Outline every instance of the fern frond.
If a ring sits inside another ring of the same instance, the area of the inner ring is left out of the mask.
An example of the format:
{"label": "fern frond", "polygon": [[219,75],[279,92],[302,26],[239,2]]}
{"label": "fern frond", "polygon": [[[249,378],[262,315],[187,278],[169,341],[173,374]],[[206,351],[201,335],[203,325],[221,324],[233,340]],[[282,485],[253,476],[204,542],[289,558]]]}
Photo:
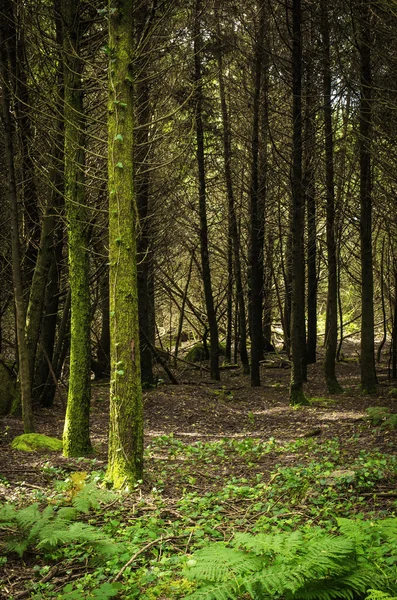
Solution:
{"label": "fern frond", "polygon": [[11,538],[6,544],[6,548],[5,546],[7,552],[13,552],[17,553],[21,558],[27,549],[29,544],[28,540],[26,539]]}
{"label": "fern frond", "polygon": [[226,547],[224,543],[219,542],[205,548],[196,552],[194,556],[197,562],[187,570],[187,578],[199,581],[210,581],[214,582],[227,581],[231,579],[235,579],[245,574],[256,571],[260,568],[262,563],[260,559],[251,553],[244,552],[238,549]]}
{"label": "fern frond", "polygon": [[111,556],[124,550],[121,544],[117,544],[108,536],[93,526],[83,523],[77,522],[68,525],[66,529],[62,531],[54,525],[52,529],[50,528],[44,532],[45,536],[41,540],[38,547],[49,546],[55,546],[61,543],[65,544],[74,542],[86,544],[91,547],[99,554],[106,556]]}
{"label": "fern frond", "polygon": [[16,516],[18,512],[13,505],[9,504],[6,504],[0,508],[0,525],[6,526],[10,526],[16,522]]}
{"label": "fern frond", "polygon": [[101,504],[108,502],[114,499],[116,495],[114,491],[98,487],[94,480],[84,485],[74,496],[72,502],[73,507],[79,512],[84,513],[88,513],[90,509],[98,509]]}
{"label": "fern frond", "polygon": [[201,587],[200,589],[192,593],[185,597],[185,600],[237,600],[240,596],[240,591],[239,587],[235,583],[227,582],[221,582]]}
{"label": "fern frond", "polygon": [[368,592],[367,590],[368,594],[365,599],[366,600],[397,600],[397,597],[394,597],[385,592],[380,591],[375,589],[369,589]]}
{"label": "fern frond", "polygon": [[21,527],[25,529],[29,529],[41,518],[41,514],[38,503],[35,503],[27,507],[16,512],[16,523]]}

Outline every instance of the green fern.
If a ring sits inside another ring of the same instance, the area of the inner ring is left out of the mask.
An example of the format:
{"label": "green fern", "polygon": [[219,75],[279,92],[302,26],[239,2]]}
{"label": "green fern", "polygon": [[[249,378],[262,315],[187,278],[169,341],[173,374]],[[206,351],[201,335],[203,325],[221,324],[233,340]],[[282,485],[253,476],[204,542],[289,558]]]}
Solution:
{"label": "green fern", "polygon": [[81,513],[86,513],[92,508],[98,508],[101,502],[108,500],[113,493],[98,489],[94,482],[85,485],[72,499],[73,506],[59,507],[52,505],[48,505],[41,511],[37,503],[18,510],[12,504],[7,504],[0,509],[0,527],[5,533],[5,542],[4,547],[6,552],[16,552],[21,558],[28,548],[33,547],[48,551],[63,545],[74,544],[81,544],[91,549],[95,554],[105,557],[121,552],[122,548],[97,528],[87,524],[76,521]]}
{"label": "green fern", "polygon": [[[369,588],[376,587],[385,592],[397,592],[397,570],[395,557],[397,557],[397,518],[374,522],[352,521],[340,519],[340,535],[331,535],[316,527],[309,532],[301,532],[252,535],[248,534],[237,534],[229,546],[223,543],[211,544],[194,554],[187,564],[186,576],[197,583],[198,589],[187,597],[191,600],[234,600],[246,595],[252,599],[277,598],[281,596],[287,600],[333,600],[337,598],[351,600],[358,596],[363,597]],[[390,600],[379,596],[368,600]]]}
{"label": "green fern", "polygon": [[397,597],[390,596],[389,594],[378,590],[370,589],[367,591],[369,592],[365,599],[366,600],[397,600]]}

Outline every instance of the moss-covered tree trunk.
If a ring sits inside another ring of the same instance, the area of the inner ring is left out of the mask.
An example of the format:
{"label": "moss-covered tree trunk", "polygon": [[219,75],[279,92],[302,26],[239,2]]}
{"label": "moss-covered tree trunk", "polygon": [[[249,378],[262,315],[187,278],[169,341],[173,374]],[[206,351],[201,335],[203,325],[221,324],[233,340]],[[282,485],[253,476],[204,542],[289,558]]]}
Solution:
{"label": "moss-covered tree trunk", "polygon": [[134,5],[133,0],[109,0],[109,44],[111,56],[109,67],[108,170],[109,178],[109,253],[111,365],[109,449],[108,479],[117,488],[130,486],[142,477],[143,461],[143,415],[140,370],[136,244],[136,227],[138,218],[133,179],[133,132],[134,122],[133,99],[133,11]]}
{"label": "moss-covered tree trunk", "polygon": [[88,242],[87,238],[88,220],[88,212],[85,203],[84,181],[85,145],[85,123],[83,103],[82,77],[84,63],[80,56],[82,31],[81,5],[62,0],[62,16],[64,27],[64,70],[65,106],[64,110],[65,126],[65,203],[67,220],[68,242],[69,274],[71,294],[71,319],[70,370],[68,398],[63,437],[65,456],[83,456],[91,450],[89,432],[90,392],[90,310]]}

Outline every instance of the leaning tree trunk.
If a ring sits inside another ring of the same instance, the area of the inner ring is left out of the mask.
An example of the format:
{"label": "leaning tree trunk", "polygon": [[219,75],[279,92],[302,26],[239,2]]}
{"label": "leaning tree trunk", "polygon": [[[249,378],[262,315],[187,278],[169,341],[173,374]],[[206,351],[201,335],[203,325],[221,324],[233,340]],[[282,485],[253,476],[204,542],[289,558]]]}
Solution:
{"label": "leaning tree trunk", "polygon": [[130,487],[143,477],[143,410],[141,382],[137,276],[137,225],[139,217],[134,189],[133,148],[134,115],[133,70],[134,32],[133,14],[134,0],[113,0],[109,8],[109,46],[113,49],[109,64],[108,163],[109,191],[109,258],[111,365],[109,455],[107,477],[116,488]]}
{"label": "leaning tree trunk", "polygon": [[71,317],[70,368],[68,398],[63,437],[63,451],[65,456],[83,456],[92,450],[89,435],[91,354],[90,349],[90,322],[89,267],[87,230],[88,212],[85,203],[84,176],[85,150],[85,122],[83,100],[82,78],[84,63],[80,56],[82,31],[81,5],[75,5],[67,0],[62,1],[62,15],[64,26],[63,38],[64,62],[64,85],[65,89],[64,104],[65,134],[65,201],[68,236],[69,273],[71,296]]}
{"label": "leaning tree trunk", "polygon": [[25,434],[34,431],[29,364],[29,358],[25,328],[26,321],[21,268],[21,262],[19,232],[18,202],[15,172],[10,100],[7,67],[7,52],[6,45],[8,37],[5,28],[0,25],[0,74],[2,85],[2,113],[4,128],[5,159],[7,174],[8,198],[9,203],[11,234],[12,269],[14,289],[14,296],[19,369],[19,376],[21,391],[22,414]]}
{"label": "leaning tree trunk", "polygon": [[293,141],[292,174],[292,205],[291,218],[292,240],[292,262],[291,323],[291,354],[292,368],[290,388],[290,401],[291,405],[308,403],[303,391],[303,382],[305,378],[305,301],[304,254],[304,198],[302,180],[302,122],[301,99],[302,83],[301,36],[301,0],[293,0],[292,10],[293,26],[292,68],[293,86]]}
{"label": "leaning tree trunk", "polygon": [[342,391],[336,377],[335,367],[338,335],[337,322],[338,307],[337,300],[337,264],[335,234],[335,199],[334,176],[334,151],[332,121],[331,86],[330,45],[327,0],[321,0],[321,28],[323,48],[323,88],[324,110],[325,145],[326,202],[326,239],[328,259],[328,285],[327,308],[325,336],[325,351],[324,368],[327,387],[330,393],[338,393]]}
{"label": "leaning tree trunk", "polygon": [[362,291],[361,296],[362,313],[361,328],[361,385],[363,393],[376,393],[376,377],[374,343],[373,270],[372,247],[372,204],[371,191],[372,185],[371,176],[372,98],[371,43],[371,0],[359,0],[360,12],[359,18],[361,25],[359,50],[361,62],[360,130],[360,203],[361,209],[360,218],[361,260]]}
{"label": "leaning tree trunk", "polygon": [[194,94],[195,106],[195,116],[199,189],[200,240],[202,274],[210,339],[210,363],[211,379],[220,380],[219,363],[219,350],[218,329],[212,289],[208,244],[208,231],[206,201],[206,186],[204,144],[204,131],[202,115],[203,97],[201,66],[201,57],[202,43],[200,21],[202,10],[201,0],[195,0],[193,36],[194,56],[194,76],[195,90]]}

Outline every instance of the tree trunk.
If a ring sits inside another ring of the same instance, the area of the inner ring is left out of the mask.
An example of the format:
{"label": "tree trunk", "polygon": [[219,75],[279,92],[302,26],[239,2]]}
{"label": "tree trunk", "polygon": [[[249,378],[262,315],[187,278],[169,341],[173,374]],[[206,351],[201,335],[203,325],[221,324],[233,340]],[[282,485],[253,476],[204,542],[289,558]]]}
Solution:
{"label": "tree trunk", "polygon": [[263,302],[263,191],[260,187],[259,159],[260,151],[260,111],[261,89],[263,82],[265,19],[265,2],[260,3],[259,25],[257,35],[255,52],[254,75],[253,118],[252,132],[250,206],[250,324],[251,346],[251,386],[260,386],[260,361],[263,357],[263,337],[262,326]]}
{"label": "tree trunk", "polygon": [[305,378],[305,289],[304,266],[304,198],[302,180],[302,119],[301,102],[302,78],[301,7],[301,0],[293,0],[292,8],[293,32],[292,65],[293,91],[293,146],[292,169],[292,205],[291,218],[292,240],[292,260],[291,321],[291,354],[292,368],[290,388],[290,404],[304,404],[308,403],[303,391],[303,382]]}
{"label": "tree trunk", "polygon": [[90,346],[90,303],[89,280],[88,229],[88,213],[85,203],[84,176],[85,164],[85,120],[83,102],[82,78],[84,63],[80,56],[82,31],[81,4],[75,5],[66,0],[62,2],[64,65],[64,78],[65,100],[64,106],[65,132],[65,199],[67,221],[69,270],[71,301],[70,368],[68,398],[63,437],[63,451],[65,456],[83,456],[92,450],[89,436],[91,351]]}
{"label": "tree trunk", "polygon": [[323,89],[324,111],[325,153],[326,195],[326,238],[328,261],[328,284],[327,307],[325,338],[325,350],[324,369],[327,388],[330,393],[340,393],[342,390],[337,380],[335,369],[338,331],[337,326],[337,315],[338,311],[337,298],[337,269],[335,235],[335,199],[334,176],[334,151],[332,121],[331,86],[330,45],[327,0],[321,0],[321,28],[323,48]]}
{"label": "tree trunk", "polygon": [[3,14],[7,15],[8,31],[8,46],[12,80],[10,84],[13,96],[13,111],[15,115],[17,130],[20,161],[19,162],[20,175],[19,186],[19,196],[23,207],[22,222],[22,232],[24,247],[22,251],[23,276],[25,287],[30,283],[36,262],[37,250],[40,240],[40,219],[38,198],[35,173],[34,152],[34,127],[31,120],[31,105],[27,80],[28,76],[28,67],[26,51],[24,25],[20,16],[23,12],[15,1],[3,0],[2,7]]}
{"label": "tree trunk", "polygon": [[29,364],[29,357],[25,330],[26,322],[22,280],[19,232],[18,201],[15,174],[14,155],[8,78],[6,41],[8,38],[6,29],[0,23],[0,75],[2,82],[2,113],[4,128],[5,161],[6,165],[9,208],[10,213],[12,266],[17,337],[19,370],[19,375],[21,390],[22,414],[25,433],[34,432]]}
{"label": "tree trunk", "polygon": [[[223,69],[222,42],[219,18],[217,20],[217,34],[219,47],[217,57],[220,94],[223,128],[223,139],[224,161],[225,178],[228,201],[228,268],[229,284],[234,272],[236,291],[236,311],[238,314],[238,324],[239,336],[235,330],[235,345],[239,341],[240,356],[244,374],[249,374],[250,369],[247,348],[246,313],[241,267],[239,238],[236,213],[231,163],[232,156],[231,139],[231,134],[228,109],[226,99]],[[230,252],[232,255],[233,266],[230,265]],[[231,299],[227,300],[231,303]]]}
{"label": "tree trunk", "polygon": [[134,35],[134,0],[115,0],[109,13],[109,45],[112,51],[109,67],[108,167],[109,185],[109,258],[111,362],[110,412],[108,479],[116,488],[126,487],[130,488],[143,476],[143,410],[140,365],[139,318],[137,280],[137,225],[139,217],[134,188],[133,149],[134,116],[133,69]]}
{"label": "tree trunk", "polygon": [[[312,53],[310,48],[306,55],[305,128],[304,179],[303,183],[307,213],[307,338],[306,359],[308,364],[316,363],[317,335],[317,290],[318,286],[317,279],[317,235],[316,212],[315,179],[316,133],[316,92],[314,80],[314,69]],[[314,16],[312,13],[310,43],[315,44],[315,30],[313,22]]]}
{"label": "tree trunk", "polygon": [[361,259],[362,292],[361,297],[362,312],[361,329],[361,385],[363,393],[375,393],[377,383],[375,365],[374,342],[373,274],[372,241],[371,154],[372,122],[372,98],[371,43],[371,0],[360,0],[359,4],[360,10],[359,18],[361,23],[359,48],[361,63],[360,129],[360,204],[361,208],[360,219]]}
{"label": "tree trunk", "polygon": [[213,298],[208,243],[208,231],[206,201],[205,157],[204,152],[204,131],[202,115],[203,98],[201,64],[201,55],[202,43],[200,21],[202,9],[201,0],[195,0],[193,36],[194,56],[194,76],[195,90],[194,94],[195,106],[195,115],[199,193],[200,235],[201,263],[203,281],[210,340],[210,363],[211,379],[220,380],[219,361],[219,351],[218,328]]}
{"label": "tree trunk", "polygon": [[[139,213],[138,250],[138,288],[139,322],[140,330],[144,332],[146,338],[151,339],[150,330],[150,322],[155,319],[152,313],[153,304],[150,297],[150,274],[153,250],[152,245],[152,231],[150,209],[150,176],[148,168],[148,158],[150,153],[149,134],[151,114],[149,85],[148,58],[150,51],[151,20],[154,13],[150,11],[148,0],[144,0],[137,4],[136,17],[136,32],[137,40],[136,44],[142,48],[141,55],[136,57],[136,68],[139,73],[138,82],[136,86],[135,107],[137,126],[135,135],[134,152],[135,186],[136,200]],[[153,358],[150,346],[145,341],[145,337],[140,336],[140,354],[142,383],[152,385],[154,381],[153,370]]]}

